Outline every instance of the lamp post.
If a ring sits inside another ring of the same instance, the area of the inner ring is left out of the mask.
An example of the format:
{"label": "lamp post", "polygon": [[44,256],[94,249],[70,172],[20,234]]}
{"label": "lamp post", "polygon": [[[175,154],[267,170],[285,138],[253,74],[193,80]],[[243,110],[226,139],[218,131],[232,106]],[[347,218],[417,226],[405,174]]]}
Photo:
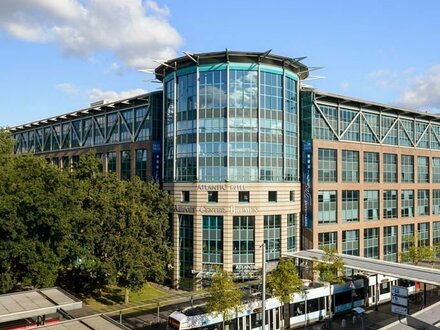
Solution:
{"label": "lamp post", "polygon": [[262,243],[261,247],[262,249],[262,329],[264,330],[265,328],[265,302],[266,296],[265,292],[266,290],[266,264],[265,247],[265,243]]}

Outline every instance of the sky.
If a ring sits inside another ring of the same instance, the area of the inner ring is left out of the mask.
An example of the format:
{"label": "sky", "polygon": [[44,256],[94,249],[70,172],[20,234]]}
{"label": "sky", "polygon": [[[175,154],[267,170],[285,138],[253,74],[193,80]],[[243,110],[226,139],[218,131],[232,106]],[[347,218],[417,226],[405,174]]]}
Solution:
{"label": "sky", "polygon": [[312,0],[306,1],[288,0],[274,1],[246,0],[157,0],[0,0],[0,127],[12,127],[88,107],[91,102],[124,98],[159,89],[161,85],[150,81],[155,77],[140,70],[158,67],[156,60],[165,60],[183,56],[183,51],[196,52],[221,51],[225,49],[240,51],[265,51],[271,49],[273,54],[289,57],[307,56],[303,63],[311,67],[323,67],[310,73],[318,78],[303,82],[323,91],[439,114],[440,112],[440,0],[413,1],[405,0]]}

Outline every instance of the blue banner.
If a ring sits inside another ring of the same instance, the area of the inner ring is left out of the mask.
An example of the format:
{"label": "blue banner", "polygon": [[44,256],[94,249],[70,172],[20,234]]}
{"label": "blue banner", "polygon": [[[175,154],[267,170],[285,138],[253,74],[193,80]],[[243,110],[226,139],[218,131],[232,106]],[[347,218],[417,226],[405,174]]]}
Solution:
{"label": "blue banner", "polygon": [[312,175],[313,171],[312,166],[312,140],[303,141],[303,151],[302,182],[303,209],[303,227],[308,229],[312,229],[313,219],[313,213],[312,206],[313,208],[312,199]]}
{"label": "blue banner", "polygon": [[159,182],[161,178],[161,145],[160,141],[153,141],[152,144],[152,176],[153,180]]}

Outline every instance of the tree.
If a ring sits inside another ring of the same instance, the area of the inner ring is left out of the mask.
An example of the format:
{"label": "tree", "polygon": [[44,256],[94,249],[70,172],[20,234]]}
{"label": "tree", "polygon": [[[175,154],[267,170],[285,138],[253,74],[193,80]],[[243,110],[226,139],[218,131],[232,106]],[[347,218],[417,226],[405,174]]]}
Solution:
{"label": "tree", "polygon": [[236,308],[237,308],[241,305],[242,293],[241,291],[233,281],[233,278],[226,271],[220,270],[214,274],[212,278],[212,282],[209,291],[210,295],[208,299],[207,310],[210,312],[217,314],[221,314],[223,319],[223,328],[224,330],[224,325],[227,320],[231,319]]}
{"label": "tree", "polygon": [[77,260],[80,255],[81,263],[74,264],[75,275],[88,280],[77,283],[93,283],[96,290],[110,283],[117,284],[125,288],[125,300],[128,304],[129,291],[139,289],[149,280],[157,282],[163,282],[167,275],[167,266],[171,261],[171,252],[166,239],[166,232],[168,228],[168,214],[171,201],[167,194],[160,190],[159,186],[152,182],[144,182],[136,177],[131,181],[121,181],[113,174],[100,173],[94,153],[81,158],[77,168],[72,175],[72,184],[79,193],[78,202],[80,206],[80,212],[75,220],[75,228],[72,239],[73,244],[72,249],[71,262]]}
{"label": "tree", "polygon": [[8,155],[12,155],[13,151],[13,147],[15,143],[9,131],[3,128],[0,128],[0,157],[2,157]]}
{"label": "tree", "polygon": [[344,269],[344,263],[342,257],[340,257],[335,249],[325,248],[322,249],[325,253],[319,262],[315,262],[319,275],[321,281],[329,283],[329,322],[328,324],[331,329],[332,325],[331,320],[332,318],[332,310],[331,312],[332,301],[331,284],[344,283],[340,275]]}
{"label": "tree", "polygon": [[267,282],[267,289],[268,293],[273,295],[279,299],[282,303],[284,316],[288,314],[288,306],[294,294],[303,291],[303,282],[299,277],[296,270],[294,265],[291,259],[286,258],[282,258],[279,262],[275,270],[274,270],[268,275]]}
{"label": "tree", "polygon": [[428,246],[424,244],[419,245],[418,234],[410,237],[405,237],[404,242],[408,247],[407,251],[404,251],[400,253],[401,262],[409,262],[417,266],[421,261],[434,261],[436,248],[432,246]]}

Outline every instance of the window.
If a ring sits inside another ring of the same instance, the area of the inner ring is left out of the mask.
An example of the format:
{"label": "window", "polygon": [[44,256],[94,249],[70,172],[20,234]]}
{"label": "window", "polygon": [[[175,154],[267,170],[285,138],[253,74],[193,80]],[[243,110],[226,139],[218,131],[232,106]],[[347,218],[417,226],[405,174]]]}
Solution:
{"label": "window", "polygon": [[136,152],[136,176],[138,176],[141,180],[146,181],[147,171],[147,150],[145,149],[137,149]]}
{"label": "window", "polygon": [[342,191],[342,218],[343,222],[358,222],[359,220],[359,191],[353,190],[346,190]]}
{"label": "window", "polygon": [[412,190],[402,190],[401,195],[401,216],[404,217],[413,217],[414,215],[414,191]]}
{"label": "window", "polygon": [[379,259],[379,228],[366,228],[368,229],[364,229],[364,257],[376,259]]}
{"label": "window", "polygon": [[432,195],[433,200],[432,204],[432,214],[436,215],[440,214],[440,190],[438,189],[434,189],[433,192],[433,197]]}
{"label": "window", "polygon": [[244,203],[249,203],[250,201],[250,192],[248,191],[240,191],[239,194],[239,202]]}
{"label": "window", "polygon": [[418,226],[418,245],[421,246],[430,246],[430,224],[428,223],[419,223]]}
{"label": "window", "polygon": [[264,240],[266,248],[266,261],[277,260],[280,258],[281,246],[281,215],[264,215]]}
{"label": "window", "polygon": [[337,151],[333,149],[321,149],[321,147],[318,151],[318,178],[319,182],[337,182]]}
{"label": "window", "polygon": [[440,158],[436,157],[435,156],[432,160],[432,171],[433,175],[432,182],[435,183],[440,183]]}
{"label": "window", "polygon": [[233,262],[234,266],[239,265],[254,265],[255,247],[254,237],[255,233],[255,216],[233,216]]}
{"label": "window", "polygon": [[364,152],[364,182],[379,182],[379,153],[373,152]]}
{"label": "window", "polygon": [[76,155],[75,155],[73,156],[72,157],[72,168],[77,168],[80,160],[80,156]]}
{"label": "window", "polygon": [[430,213],[429,206],[429,190],[422,189],[424,190],[418,190],[418,215],[421,216],[428,216]]}
{"label": "window", "polygon": [[181,196],[181,202],[189,202],[190,200],[190,192],[188,191],[182,191]]}
{"label": "window", "polygon": [[383,176],[384,182],[397,182],[397,155],[395,154],[389,154],[385,153],[384,155],[383,153]]}
{"label": "window", "polygon": [[414,182],[414,157],[410,155],[402,155],[401,158],[401,182],[407,183],[411,183]]}
{"label": "window", "polygon": [[383,205],[384,203],[383,210],[383,218],[387,219],[392,218],[397,218],[397,191],[395,190],[384,190],[383,195]]}
{"label": "window", "polygon": [[193,240],[194,236],[193,231],[193,224],[194,222],[193,215],[185,215],[179,214],[179,238],[179,248],[180,270],[180,276],[183,277],[190,278],[194,275],[192,273],[193,265]]}
{"label": "window", "polygon": [[209,272],[216,271],[216,268],[223,263],[223,216],[203,216],[203,270]]}
{"label": "window", "polygon": [[418,182],[421,183],[429,183],[429,158],[427,157],[418,157],[418,169],[417,167],[418,175]]}
{"label": "window", "polygon": [[318,223],[321,224],[337,223],[337,191],[318,191],[318,202],[319,218]]}
{"label": "window", "polygon": [[[437,245],[440,241],[440,221],[434,221],[433,224],[433,242],[432,242],[434,246]],[[438,247],[437,250],[438,252]]]}
{"label": "window", "polygon": [[108,152],[107,155],[107,172],[116,172],[116,153],[114,152]]}
{"label": "window", "polygon": [[121,151],[121,179],[124,180],[130,180],[131,174],[131,166],[130,151],[126,150],[127,151]]}
{"label": "window", "polygon": [[268,201],[271,202],[277,202],[277,191],[269,191],[268,194]]}
{"label": "window", "polygon": [[296,243],[297,220],[297,214],[287,214],[287,252],[293,252],[297,250]]}
{"label": "window", "polygon": [[406,225],[402,225],[401,228],[402,232],[401,233],[401,250],[402,252],[406,252],[408,251],[410,246],[413,245],[414,241],[414,224],[408,224]]}
{"label": "window", "polygon": [[293,202],[295,201],[295,193],[294,191],[290,191],[289,194],[289,200]]}
{"label": "window", "polygon": [[348,230],[342,232],[342,252],[343,254],[354,255],[358,256],[359,254],[359,230]]}
{"label": "window", "polygon": [[65,170],[70,170],[70,160],[68,156],[63,156],[62,159],[62,168]]}
{"label": "window", "polygon": [[364,220],[379,220],[379,191],[375,190],[368,190],[364,191]]}
{"label": "window", "polygon": [[213,203],[217,203],[218,201],[218,191],[208,191],[208,202]]}
{"label": "window", "polygon": [[389,226],[383,228],[384,232],[383,235],[384,239],[383,246],[383,257],[385,261],[389,261],[396,262],[397,260],[397,226]]}
{"label": "window", "polygon": [[359,182],[359,152],[357,151],[343,150],[342,153],[343,168],[342,171],[342,178],[343,182]]}
{"label": "window", "polygon": [[328,248],[331,250],[337,250],[337,232],[326,232],[324,233],[318,233],[318,245],[320,249],[324,248]]}

